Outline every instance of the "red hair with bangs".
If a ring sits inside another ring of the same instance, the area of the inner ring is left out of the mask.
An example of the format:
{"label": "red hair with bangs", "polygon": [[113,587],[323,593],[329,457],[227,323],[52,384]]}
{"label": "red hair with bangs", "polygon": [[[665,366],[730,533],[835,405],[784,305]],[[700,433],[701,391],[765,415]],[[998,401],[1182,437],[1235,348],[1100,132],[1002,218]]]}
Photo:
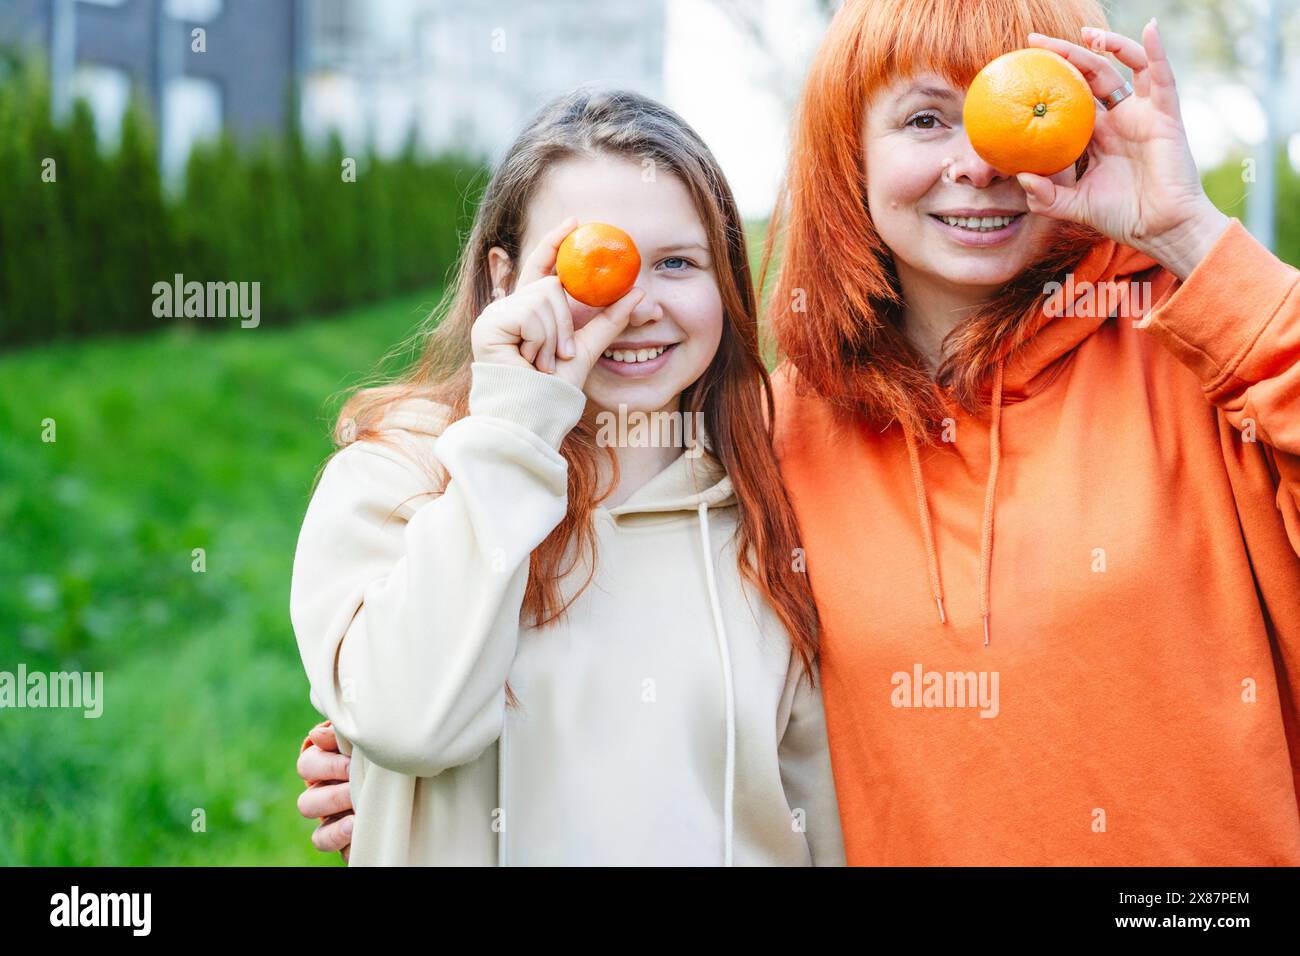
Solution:
{"label": "red hair with bangs", "polygon": [[[1007,358],[1039,329],[1044,285],[1074,268],[1102,236],[1093,229],[1075,223],[1056,223],[1049,246],[1038,259],[948,336],[946,356],[933,378],[904,334],[901,321],[902,297],[891,253],[874,226],[867,207],[863,131],[866,108],[878,90],[913,72],[932,71],[962,90],[987,61],[1025,45],[1030,31],[1082,42],[1082,26],[1106,27],[1104,11],[1094,0],[848,0],[836,14],[810,68],[795,118],[788,169],[766,241],[762,273],[765,277],[780,235],[783,259],[768,309],[778,348],[794,367],[798,388],[810,388],[845,417],[863,417],[883,427],[896,420],[926,442],[949,411],[943,388],[966,410],[976,413],[988,404],[982,388],[998,360]],[[1078,176],[1086,170],[1086,154],[1075,166]]]}

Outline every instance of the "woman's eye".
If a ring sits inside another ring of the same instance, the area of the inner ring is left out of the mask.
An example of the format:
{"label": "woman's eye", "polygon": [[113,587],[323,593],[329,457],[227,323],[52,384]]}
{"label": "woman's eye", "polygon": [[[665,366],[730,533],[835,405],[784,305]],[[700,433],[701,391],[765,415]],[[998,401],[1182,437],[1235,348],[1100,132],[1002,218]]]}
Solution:
{"label": "woman's eye", "polygon": [[929,113],[922,113],[912,117],[908,120],[906,125],[912,126],[919,129],[928,130],[937,129],[941,124],[939,119],[936,115]]}
{"label": "woman's eye", "polygon": [[661,263],[671,271],[680,271],[687,268],[691,265],[690,261],[682,257],[669,257]]}

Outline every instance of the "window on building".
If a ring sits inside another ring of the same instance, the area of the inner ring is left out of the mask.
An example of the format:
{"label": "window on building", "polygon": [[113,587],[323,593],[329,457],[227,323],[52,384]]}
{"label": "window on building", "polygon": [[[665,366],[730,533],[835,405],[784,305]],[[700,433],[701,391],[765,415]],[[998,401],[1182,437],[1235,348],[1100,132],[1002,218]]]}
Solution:
{"label": "window on building", "polygon": [[358,19],[355,5],[349,0],[311,0],[307,16],[309,43],[314,65],[325,67],[340,65],[354,56],[363,38],[363,31]]}
{"label": "window on building", "polygon": [[80,64],[72,75],[72,97],[86,100],[94,117],[98,139],[106,148],[115,148],[119,138],[121,121],[129,101],[131,86],[130,76],[126,71],[96,64]]}
{"label": "window on building", "polygon": [[214,19],[221,14],[223,4],[221,0],[166,0],[166,13],[171,18],[188,22],[205,23]]}
{"label": "window on building", "polygon": [[183,169],[191,148],[196,143],[219,137],[222,127],[222,93],[218,84],[208,79],[188,76],[180,76],[168,81],[163,98],[162,159],[164,173],[170,177]]}

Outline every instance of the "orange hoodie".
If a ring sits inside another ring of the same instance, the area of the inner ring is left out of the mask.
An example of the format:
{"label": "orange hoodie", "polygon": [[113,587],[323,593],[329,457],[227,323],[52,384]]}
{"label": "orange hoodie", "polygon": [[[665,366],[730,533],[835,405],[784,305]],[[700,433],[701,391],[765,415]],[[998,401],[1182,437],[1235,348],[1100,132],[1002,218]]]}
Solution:
{"label": "orange hoodie", "polygon": [[[1094,247],[1058,300],[1069,313],[1053,319],[994,376],[992,412],[982,420],[956,411],[948,442],[932,448],[906,439],[898,427],[838,426],[815,394],[800,394],[789,363],[777,371],[777,446],[801,526],[806,563],[823,621],[821,670],[830,744],[848,862],[869,865],[1300,865],[1300,718],[1300,272],[1276,259],[1235,220],[1182,285],[1149,258],[1110,241]],[[1142,272],[1151,285],[1145,320],[1111,317],[1084,298],[1101,281],[1124,281]]]}

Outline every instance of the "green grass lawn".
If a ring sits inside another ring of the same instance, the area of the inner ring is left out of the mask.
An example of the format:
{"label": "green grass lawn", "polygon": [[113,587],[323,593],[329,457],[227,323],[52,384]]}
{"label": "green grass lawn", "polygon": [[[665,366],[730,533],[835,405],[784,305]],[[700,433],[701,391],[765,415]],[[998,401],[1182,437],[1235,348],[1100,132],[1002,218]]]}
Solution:
{"label": "green grass lawn", "polygon": [[[376,371],[376,363],[430,310],[436,295],[429,291],[282,329],[267,326],[198,333],[181,329],[158,335],[61,344],[0,357],[0,671],[103,671],[103,715],[89,720],[76,710],[0,709],[0,865],[338,864],[309,845],[310,823],[297,815],[294,762],[302,735],[319,717],[311,707],[288,616],[290,572],[296,537],[317,469],[330,450],[327,427],[346,387]],[[194,548],[206,549],[206,572],[191,570]],[[57,441],[42,442],[42,420],[54,419]]]}

